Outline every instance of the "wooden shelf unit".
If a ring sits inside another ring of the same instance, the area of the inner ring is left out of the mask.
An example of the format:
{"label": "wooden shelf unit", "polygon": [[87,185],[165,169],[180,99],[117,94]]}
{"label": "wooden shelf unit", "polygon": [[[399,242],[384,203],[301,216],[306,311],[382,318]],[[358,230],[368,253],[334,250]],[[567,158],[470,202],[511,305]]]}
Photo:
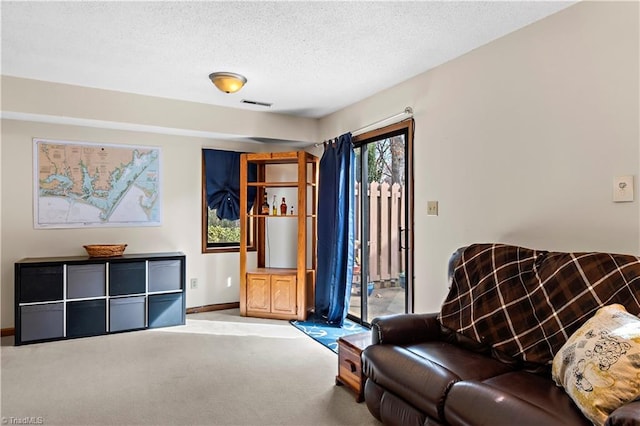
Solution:
{"label": "wooden shelf unit", "polygon": [[[241,155],[240,176],[240,309],[241,315],[266,318],[306,320],[308,312],[314,308],[316,260],[317,222],[317,187],[319,158],[305,151],[270,153],[249,153]],[[296,268],[274,268],[266,267],[265,241],[267,220],[275,219],[292,220],[292,226],[297,226]],[[258,211],[267,188],[295,188],[297,192],[297,212],[292,215],[277,215],[247,214],[248,201],[246,187],[257,187],[257,196],[253,211]],[[267,166],[289,164],[296,166],[297,174],[297,181],[276,182],[265,180]],[[256,245],[257,249],[257,268],[247,269],[247,226],[249,217],[257,221]],[[258,169],[257,182],[247,182],[248,164],[256,164]],[[310,256],[310,265],[306,264]]]}

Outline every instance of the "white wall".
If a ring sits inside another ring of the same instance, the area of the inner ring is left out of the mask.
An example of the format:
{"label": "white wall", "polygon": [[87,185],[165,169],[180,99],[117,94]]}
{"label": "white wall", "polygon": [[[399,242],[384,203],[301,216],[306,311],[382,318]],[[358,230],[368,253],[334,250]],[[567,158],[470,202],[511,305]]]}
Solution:
{"label": "white wall", "polygon": [[[296,268],[297,262],[297,222],[293,220],[286,220],[269,218],[265,222],[265,265],[268,267],[291,268]],[[266,171],[265,180],[269,182],[292,182],[297,181],[297,165],[293,164],[274,164],[266,167]],[[297,214],[297,188],[270,188],[266,191],[269,193],[268,199],[271,209],[273,202],[273,196],[276,195],[276,202],[277,214],[280,215],[280,207],[283,196],[287,205],[287,210],[286,214],[289,214],[291,206],[293,205]]]}
{"label": "white wall", "polygon": [[[1,164],[1,328],[13,326],[13,263],[23,257],[81,254],[83,243],[127,242],[127,252],[182,250],[187,254],[187,278],[198,277],[200,289],[187,291],[187,306],[238,301],[238,254],[200,254],[200,151],[202,147],[244,150],[279,150],[285,147],[238,144],[232,136],[249,136],[314,142],[333,137],[413,106],[415,113],[415,302],[417,312],[437,310],[446,294],[446,261],[456,247],[475,242],[500,241],[551,250],[598,250],[640,254],[640,214],[637,188],[640,175],[638,2],[581,2],[541,21],[318,121],[202,105],[14,78],[2,76],[2,109],[4,117],[44,120],[64,116],[67,124],[51,124],[2,119]],[[162,146],[164,183],[163,226],[156,228],[34,230],[32,222],[32,137]],[[620,204],[610,202],[613,175],[632,174],[636,179],[636,202]],[[440,217],[426,217],[426,200],[440,201]],[[193,137],[163,134],[193,132]]]}
{"label": "white wall", "polygon": [[[476,242],[503,242],[550,250],[595,250],[640,254],[638,186],[640,174],[639,43],[639,4],[635,2],[583,2],[322,119],[320,130],[321,139],[331,137],[413,107],[415,119],[415,311],[437,311],[447,291],[446,266],[449,255],[457,247]],[[635,175],[636,199],[633,203],[612,203],[612,177],[627,174]],[[439,217],[426,216],[427,200],[439,200]]]}
{"label": "white wall", "polygon": [[57,122],[106,128],[133,129],[171,134],[184,134],[222,138],[255,137],[277,140],[315,142],[317,130],[316,120],[271,113],[220,107],[211,105],[83,87],[7,76],[2,76],[2,106],[3,118],[32,119],[36,121]]}
{"label": "white wall", "polygon": [[[263,113],[224,109],[225,124],[216,123],[218,110],[209,106],[162,99],[13,78],[2,77],[2,114],[41,121],[2,119],[1,160],[1,233],[0,244],[2,248],[0,269],[1,329],[14,326],[14,263],[25,257],[84,255],[84,244],[127,243],[126,253],[181,251],[187,255],[187,279],[196,278],[200,281],[197,289],[187,289],[187,307],[234,302],[239,302],[239,253],[201,254],[201,151],[202,147],[243,151],[280,151],[293,148],[282,145],[250,143],[231,140],[250,131],[251,135],[283,140],[313,142],[317,128],[314,120]],[[33,229],[33,137],[102,143],[159,146],[162,151],[162,226],[133,228]],[[226,140],[205,136],[217,134],[230,137]],[[250,253],[249,263],[255,262],[255,253]],[[192,133],[201,136],[179,136]],[[79,124],[83,125],[59,124],[55,122]]]}

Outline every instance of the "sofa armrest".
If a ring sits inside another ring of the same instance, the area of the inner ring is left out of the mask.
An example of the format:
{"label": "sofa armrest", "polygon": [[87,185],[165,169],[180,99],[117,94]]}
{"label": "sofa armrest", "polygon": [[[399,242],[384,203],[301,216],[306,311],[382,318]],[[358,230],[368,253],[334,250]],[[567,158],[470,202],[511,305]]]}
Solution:
{"label": "sofa armrest", "polygon": [[438,340],[440,336],[440,324],[437,320],[437,313],[429,313],[427,314],[399,314],[377,317],[371,322],[372,338],[372,344],[408,344],[433,340]]}
{"label": "sofa armrest", "polygon": [[640,400],[637,400],[630,403],[626,404],[612,412],[608,417],[605,423],[605,426],[640,426]]}

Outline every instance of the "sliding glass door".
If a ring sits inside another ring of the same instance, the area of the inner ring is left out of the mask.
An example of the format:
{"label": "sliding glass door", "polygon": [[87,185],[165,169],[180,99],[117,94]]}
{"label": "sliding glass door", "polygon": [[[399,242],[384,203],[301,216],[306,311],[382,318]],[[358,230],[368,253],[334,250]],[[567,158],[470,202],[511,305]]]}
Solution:
{"label": "sliding glass door", "polygon": [[391,314],[409,312],[412,308],[412,257],[411,252],[412,232],[412,137],[413,121],[405,121],[382,129],[364,134],[353,139],[356,158],[356,216],[354,277],[350,299],[349,318],[368,325],[374,317]]}

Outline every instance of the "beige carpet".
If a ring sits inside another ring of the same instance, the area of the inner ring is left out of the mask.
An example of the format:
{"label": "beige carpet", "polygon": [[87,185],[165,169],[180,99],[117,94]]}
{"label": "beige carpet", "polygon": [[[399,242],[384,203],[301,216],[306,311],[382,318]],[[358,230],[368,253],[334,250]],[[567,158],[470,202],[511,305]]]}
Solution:
{"label": "beige carpet", "polygon": [[349,390],[334,385],[337,368],[337,355],[294,328],[288,322],[240,317],[237,310],[188,315],[186,326],[149,330],[15,347],[12,337],[3,337],[1,351],[1,415],[3,424],[17,424],[28,417],[32,424],[59,425],[349,425],[380,425],[369,413],[364,403],[357,404]]}

